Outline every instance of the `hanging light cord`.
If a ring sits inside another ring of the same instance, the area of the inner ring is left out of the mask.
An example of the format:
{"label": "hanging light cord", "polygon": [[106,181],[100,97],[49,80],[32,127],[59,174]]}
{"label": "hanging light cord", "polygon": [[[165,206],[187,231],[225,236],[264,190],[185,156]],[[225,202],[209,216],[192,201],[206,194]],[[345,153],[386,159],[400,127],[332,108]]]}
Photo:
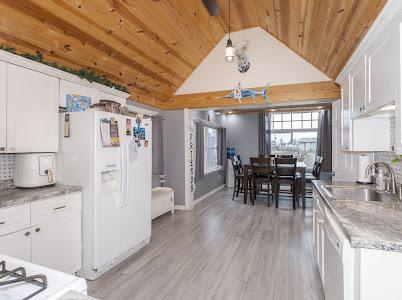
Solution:
{"label": "hanging light cord", "polygon": [[230,31],[231,23],[230,25],[231,21],[231,9],[230,8],[231,4],[231,0],[229,0],[229,23],[228,25],[229,37],[230,40]]}

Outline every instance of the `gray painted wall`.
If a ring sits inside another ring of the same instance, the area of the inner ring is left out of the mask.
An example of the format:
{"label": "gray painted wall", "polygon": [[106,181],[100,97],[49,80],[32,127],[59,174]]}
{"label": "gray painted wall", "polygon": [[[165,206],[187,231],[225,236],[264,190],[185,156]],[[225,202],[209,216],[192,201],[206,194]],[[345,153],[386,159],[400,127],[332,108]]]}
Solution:
{"label": "gray painted wall", "polygon": [[165,186],[169,186],[175,190],[175,205],[185,205],[185,182],[184,180],[185,176],[184,167],[185,163],[184,142],[184,110],[170,110],[164,112],[164,158],[166,181]]}
{"label": "gray painted wall", "polygon": [[235,147],[236,153],[240,155],[244,163],[248,163],[250,157],[254,157],[258,156],[258,113],[246,113],[244,114],[240,114],[226,115],[225,125],[226,127],[227,147]]}
{"label": "gray painted wall", "polygon": [[[206,194],[220,186],[225,184],[225,170],[220,170],[218,171],[211,172],[205,175],[203,179],[196,182],[196,186],[194,194],[194,201]],[[225,115],[217,115],[214,111],[210,110],[211,111],[193,111],[193,116],[208,121],[208,114],[210,117],[210,121],[224,126]]]}

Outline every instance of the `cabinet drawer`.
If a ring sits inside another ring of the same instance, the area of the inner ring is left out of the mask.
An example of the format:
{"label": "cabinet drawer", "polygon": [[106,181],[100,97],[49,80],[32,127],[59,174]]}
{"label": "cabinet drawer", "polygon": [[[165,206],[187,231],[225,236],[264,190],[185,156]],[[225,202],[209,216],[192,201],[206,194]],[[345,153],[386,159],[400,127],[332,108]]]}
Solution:
{"label": "cabinet drawer", "polygon": [[0,236],[30,227],[30,207],[29,204],[7,208],[5,208],[0,210]]}
{"label": "cabinet drawer", "polygon": [[31,206],[31,226],[44,223],[51,221],[56,220],[61,217],[73,214],[81,211],[81,193],[75,193],[66,195],[38,202],[32,203]]}

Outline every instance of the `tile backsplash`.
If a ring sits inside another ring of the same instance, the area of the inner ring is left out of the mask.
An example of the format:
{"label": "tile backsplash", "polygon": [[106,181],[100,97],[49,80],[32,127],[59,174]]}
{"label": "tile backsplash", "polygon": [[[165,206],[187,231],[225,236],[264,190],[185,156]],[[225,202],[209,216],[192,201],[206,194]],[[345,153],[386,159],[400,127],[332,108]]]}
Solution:
{"label": "tile backsplash", "polygon": [[0,154],[0,189],[4,189],[7,188],[12,187],[13,171],[14,171],[15,155],[13,154]]}
{"label": "tile backsplash", "polygon": [[15,159],[15,155],[13,154],[0,154],[0,180],[8,180],[13,178],[13,174]]}
{"label": "tile backsplash", "polygon": [[395,173],[396,180],[398,184],[402,184],[402,162],[399,162],[395,164],[391,164],[390,161],[396,157],[396,154],[393,152],[377,152],[375,153],[374,154],[374,160],[379,161],[379,160],[382,161],[389,163],[390,163],[391,166]]}

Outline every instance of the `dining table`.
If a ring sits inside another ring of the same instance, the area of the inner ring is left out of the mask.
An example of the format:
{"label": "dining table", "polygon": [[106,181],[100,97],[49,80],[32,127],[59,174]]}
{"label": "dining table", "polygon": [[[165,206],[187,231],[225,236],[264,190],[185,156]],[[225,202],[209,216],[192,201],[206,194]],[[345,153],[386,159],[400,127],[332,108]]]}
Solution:
{"label": "dining table", "polygon": [[[301,174],[300,175],[301,183],[300,181],[301,186],[302,208],[305,209],[306,207],[306,193],[305,189],[306,185],[305,174],[306,176],[306,169],[307,167],[305,163],[301,161],[300,162],[298,161],[296,165],[296,171]],[[251,176],[252,165],[250,164],[245,164],[243,165],[244,175],[244,204],[247,204],[248,195],[249,187],[248,188],[249,180],[249,176]],[[284,167],[286,166],[282,166],[280,167]]]}

